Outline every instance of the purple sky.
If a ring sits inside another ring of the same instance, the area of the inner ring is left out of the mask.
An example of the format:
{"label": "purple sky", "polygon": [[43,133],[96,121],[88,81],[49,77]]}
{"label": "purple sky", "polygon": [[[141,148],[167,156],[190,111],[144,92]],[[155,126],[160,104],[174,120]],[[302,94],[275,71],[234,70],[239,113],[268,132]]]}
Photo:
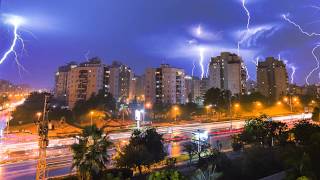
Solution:
{"label": "purple sky", "polygon": [[[306,76],[317,64],[311,52],[320,40],[320,36],[309,37],[301,33],[298,28],[286,21],[282,16],[284,14],[293,21],[300,25],[307,32],[320,32],[320,3],[316,1],[302,0],[246,0],[246,6],[250,13],[251,19],[248,32],[247,28],[247,15],[240,0],[163,0],[159,1],[143,0],[34,0],[2,0],[0,12],[2,16],[0,24],[0,57],[9,49],[12,38],[13,27],[6,23],[7,15],[17,15],[25,18],[25,23],[21,25],[19,32],[25,41],[25,51],[21,51],[22,46],[18,42],[17,50],[20,62],[27,70],[19,72],[12,53],[0,67],[0,79],[7,79],[17,83],[27,83],[35,87],[53,88],[54,76],[57,67],[71,61],[85,61],[85,55],[102,58],[105,63],[110,64],[114,59],[130,65],[137,74],[142,74],[146,67],[157,66],[162,63],[168,63],[183,68],[190,74],[195,61],[195,75],[200,76],[201,72],[199,64],[199,49],[204,48],[204,66],[206,67],[210,57],[215,56],[222,51],[229,51],[237,53],[237,43],[242,40],[240,47],[240,53],[247,65],[251,79],[256,79],[254,61],[258,58],[263,59],[268,56],[278,56],[287,61],[289,75],[291,75],[292,67],[296,67],[293,81],[298,84],[304,84]],[[319,83],[319,69],[310,76],[309,83]],[[320,48],[315,51],[315,55],[320,55]]]}

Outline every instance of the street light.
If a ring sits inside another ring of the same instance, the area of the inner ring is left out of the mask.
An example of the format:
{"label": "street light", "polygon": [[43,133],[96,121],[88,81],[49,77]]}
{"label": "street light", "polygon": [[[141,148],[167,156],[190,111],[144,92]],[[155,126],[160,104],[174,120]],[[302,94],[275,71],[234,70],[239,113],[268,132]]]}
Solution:
{"label": "street light", "polygon": [[234,103],[235,115],[236,117],[237,115],[237,113],[240,107],[240,105],[241,104],[237,103],[235,105]]}
{"label": "street light", "polygon": [[175,123],[177,120],[177,111],[180,109],[176,106],[174,106],[175,119]]}
{"label": "street light", "polygon": [[92,121],[94,112],[92,110],[90,113],[91,127],[93,124],[93,122]]}
{"label": "street light", "polygon": [[288,103],[290,107],[290,111],[293,112],[293,103],[299,104],[299,99],[296,97],[292,97],[292,95],[289,95],[289,99],[288,97],[284,97],[283,100],[284,102]]}
{"label": "street light", "polygon": [[149,102],[145,104],[145,108],[147,109],[151,109],[151,105],[152,106],[150,102]]}
{"label": "street light", "polygon": [[36,115],[38,119],[39,122],[40,120],[40,118],[42,114],[41,112],[37,112]]}
{"label": "street light", "polygon": [[280,105],[278,106],[282,105],[281,101],[279,101],[278,100],[277,105]]}
{"label": "street light", "polygon": [[209,110],[211,109],[212,105],[213,104],[210,104],[206,106],[205,106],[208,119],[209,117]]}
{"label": "street light", "polygon": [[259,102],[257,102],[257,107],[261,107],[263,105]]}

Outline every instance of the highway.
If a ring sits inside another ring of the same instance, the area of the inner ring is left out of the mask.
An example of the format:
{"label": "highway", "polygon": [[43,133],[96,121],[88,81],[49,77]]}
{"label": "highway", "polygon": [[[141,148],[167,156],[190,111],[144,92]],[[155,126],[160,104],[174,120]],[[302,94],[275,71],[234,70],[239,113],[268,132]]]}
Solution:
{"label": "highway", "polygon": [[[0,165],[0,180],[28,180],[35,179],[37,160],[23,160],[23,161],[12,163]],[[50,177],[63,175],[68,174],[73,172],[71,168],[72,162],[72,154],[68,148],[64,148],[60,150],[62,150],[64,155],[61,155],[53,157],[47,158],[48,176]],[[187,141],[184,140],[183,141],[166,143],[165,146],[170,156],[174,157],[179,155],[183,153],[182,148],[183,143]],[[230,137],[231,133],[227,136],[215,137],[211,137],[209,141],[212,145],[215,145],[216,140],[220,140],[222,143],[226,143],[223,146],[225,149],[230,148]],[[111,149],[108,153],[115,154],[115,149]]]}
{"label": "highway", "polygon": [[[217,140],[222,143],[223,149],[231,149],[231,140],[230,136],[236,133],[239,133],[244,124],[245,120],[236,120],[234,121],[230,121],[210,123],[197,123],[181,125],[177,125],[168,127],[161,127],[157,128],[157,132],[164,134],[164,139],[175,140],[173,141],[167,141],[165,146],[169,155],[172,156],[177,156],[183,153],[182,148],[183,143],[190,140],[192,135],[196,133],[200,130],[207,133],[210,136],[208,142],[213,146],[217,145]],[[2,157],[2,165],[0,165],[0,180],[5,179],[24,179],[34,179],[36,170],[37,146],[37,141],[23,142],[4,142],[2,141],[0,153],[0,157]],[[49,144],[47,155],[48,153],[48,175],[49,177],[67,174],[71,172],[72,155],[68,145],[75,143],[75,138],[64,138],[62,139],[51,139]],[[279,117],[272,118],[276,121],[283,121],[289,124],[302,119],[310,119],[312,114],[300,114],[296,115]],[[108,135],[113,142],[117,142],[126,141],[130,136],[132,132],[123,132],[119,133],[113,133]],[[115,149],[110,149],[108,154],[115,154]],[[10,161],[4,163],[6,159]],[[178,137],[177,141],[174,137]],[[8,156],[8,152],[10,152],[10,156]],[[232,126],[232,131],[229,130]]]}

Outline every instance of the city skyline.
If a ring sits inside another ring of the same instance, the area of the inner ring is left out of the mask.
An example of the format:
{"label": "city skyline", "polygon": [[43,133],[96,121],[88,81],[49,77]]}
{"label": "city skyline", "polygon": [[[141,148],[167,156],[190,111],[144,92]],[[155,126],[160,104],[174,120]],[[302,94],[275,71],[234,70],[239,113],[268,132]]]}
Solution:
{"label": "city skyline", "polygon": [[[132,68],[134,72],[140,75],[149,67],[156,67],[163,63],[167,63],[179,68],[185,69],[186,74],[192,74],[193,69],[196,76],[205,75],[210,58],[216,56],[224,51],[238,53],[237,45],[240,41],[240,54],[247,66],[251,79],[256,80],[255,59],[265,60],[266,57],[273,56],[286,62],[289,75],[291,81],[292,71],[296,70],[293,81],[300,85],[305,84],[308,75],[317,65],[312,53],[313,48],[316,57],[319,53],[316,48],[317,39],[316,34],[320,23],[316,17],[319,12],[319,4],[314,1],[309,1],[302,3],[297,0],[293,1],[288,0],[280,2],[263,0],[255,2],[251,0],[216,1],[187,1],[183,3],[175,1],[148,2],[150,1],[128,2],[112,1],[108,2],[76,1],[60,2],[58,7],[54,2],[42,2],[35,0],[25,2],[17,1],[2,1],[0,12],[2,13],[0,36],[0,41],[5,43],[0,48],[1,57],[8,48],[12,39],[12,28],[5,23],[5,16],[14,15],[24,18],[26,22],[21,27],[19,32],[25,41],[25,51],[20,58],[20,63],[27,69],[19,73],[12,55],[0,65],[0,78],[20,83],[27,83],[35,87],[41,87],[52,88],[54,83],[53,75],[58,67],[71,61],[81,62],[89,58],[99,56],[107,65],[116,60],[120,61]],[[310,76],[309,83],[319,83],[318,69]],[[198,63],[203,59],[203,67]]]}

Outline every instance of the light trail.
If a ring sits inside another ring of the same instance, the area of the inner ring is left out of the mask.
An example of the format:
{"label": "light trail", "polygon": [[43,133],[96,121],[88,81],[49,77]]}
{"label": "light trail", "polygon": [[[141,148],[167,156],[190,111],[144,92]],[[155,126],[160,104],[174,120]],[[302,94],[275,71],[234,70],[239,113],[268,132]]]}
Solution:
{"label": "light trail", "polygon": [[[283,14],[282,16],[284,20],[285,20],[300,30],[301,33],[308,36],[308,37],[319,36],[320,36],[320,33],[312,32],[310,33],[304,30],[301,26],[290,19],[289,19],[287,15]],[[309,85],[310,85],[309,79],[313,73],[319,69],[320,67],[320,63],[318,58],[315,54],[315,50],[317,50],[320,46],[320,44],[319,44],[315,46],[312,51],[312,54],[316,61],[316,67],[313,68],[307,75],[305,79],[306,84]]]}

